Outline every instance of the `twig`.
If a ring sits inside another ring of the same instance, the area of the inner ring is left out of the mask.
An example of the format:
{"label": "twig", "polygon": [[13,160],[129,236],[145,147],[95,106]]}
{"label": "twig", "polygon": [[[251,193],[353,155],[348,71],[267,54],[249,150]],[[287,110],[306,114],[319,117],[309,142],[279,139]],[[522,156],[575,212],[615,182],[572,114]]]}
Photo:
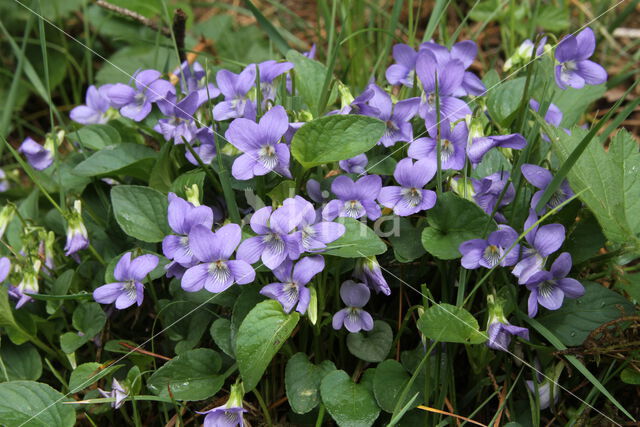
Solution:
{"label": "twig", "polygon": [[[97,0],[96,3],[99,6],[107,10],[117,13],[121,15],[132,19],[154,30],[159,32],[166,37],[171,38],[171,30],[168,28],[163,26],[161,27],[150,19],[135,12],[129,9],[114,5],[104,0]],[[178,11],[182,11],[179,8]],[[177,17],[177,10],[176,15]],[[184,35],[183,40],[184,42]]]}
{"label": "twig", "polygon": [[151,352],[138,348],[135,347],[125,342],[119,342],[120,345],[127,348],[139,353],[151,356],[165,360],[169,361],[172,360],[171,358]]}

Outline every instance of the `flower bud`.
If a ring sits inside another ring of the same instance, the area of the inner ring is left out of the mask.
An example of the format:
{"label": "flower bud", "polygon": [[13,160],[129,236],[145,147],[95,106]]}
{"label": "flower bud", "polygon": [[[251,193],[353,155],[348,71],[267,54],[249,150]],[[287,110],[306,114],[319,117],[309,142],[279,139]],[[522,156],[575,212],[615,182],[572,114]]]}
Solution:
{"label": "flower bud", "polygon": [[364,282],[368,286],[377,292],[381,292],[386,295],[390,295],[391,291],[383,275],[382,274],[380,266],[375,256],[370,256],[372,257],[360,258],[356,261],[354,269],[354,277]]}
{"label": "flower bud", "polygon": [[11,222],[15,214],[15,208],[11,205],[5,205],[0,211],[0,239],[3,236],[9,223]]}
{"label": "flower bud", "polygon": [[89,242],[87,230],[82,220],[81,209],[81,204],[80,200],[75,200],[73,208],[68,215],[67,222],[67,241],[65,247],[65,255],[69,256],[83,249],[85,249],[89,246]]}
{"label": "flower bud", "polygon": [[199,188],[197,184],[194,184],[190,186],[192,187],[186,187],[185,191],[188,203],[189,202],[195,206],[200,206],[200,199]]}

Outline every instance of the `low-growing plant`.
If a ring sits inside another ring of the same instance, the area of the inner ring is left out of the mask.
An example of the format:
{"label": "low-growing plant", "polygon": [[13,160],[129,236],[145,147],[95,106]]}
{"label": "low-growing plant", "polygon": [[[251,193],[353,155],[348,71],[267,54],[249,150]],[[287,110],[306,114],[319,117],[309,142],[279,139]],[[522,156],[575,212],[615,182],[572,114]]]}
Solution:
{"label": "low-growing plant", "polygon": [[[472,71],[478,48],[473,40],[395,44],[387,71],[363,70],[371,78],[363,89],[334,77],[337,51],[348,39],[335,31],[336,42],[302,53],[286,49],[287,41],[249,1],[256,18],[285,56],[229,69],[216,67],[192,53],[169,73],[143,68],[128,76],[130,81],[88,86],[85,103],[70,110],[73,128],[54,125],[44,139],[27,137],[17,148],[2,140],[16,164],[0,169],[0,280],[3,284],[0,296],[0,423],[8,425],[72,425],[78,420],[91,425],[203,423],[208,426],[279,424],[360,426],[375,425],[538,425],[545,416],[552,423],[616,425],[638,417],[637,397],[626,384],[639,383],[636,258],[640,251],[640,225],[635,209],[640,203],[640,156],[635,138],[619,125],[640,102],[635,99],[622,108],[623,96],[600,120],[584,120],[593,102],[604,94],[608,73],[595,60],[596,34],[587,24],[560,38],[549,32],[522,42],[501,70]],[[317,51],[327,49],[327,64],[314,60]],[[178,40],[175,58],[185,56]]]}

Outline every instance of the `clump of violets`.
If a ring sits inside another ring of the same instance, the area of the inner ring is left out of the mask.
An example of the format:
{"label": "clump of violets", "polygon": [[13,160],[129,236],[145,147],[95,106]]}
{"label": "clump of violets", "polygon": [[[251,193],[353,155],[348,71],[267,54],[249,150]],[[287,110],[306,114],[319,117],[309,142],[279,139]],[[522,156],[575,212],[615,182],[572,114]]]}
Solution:
{"label": "clump of violets", "polygon": [[181,144],[185,142],[191,142],[194,138],[198,130],[193,120],[193,116],[199,106],[199,96],[198,92],[192,92],[177,103],[170,103],[166,106],[159,105],[163,112],[167,118],[159,119],[154,128],[157,132],[161,133],[167,141],[173,140],[175,144]]}
{"label": "clump of violets", "polygon": [[556,310],[561,307],[565,296],[569,298],[578,298],[585,294],[585,290],[582,284],[575,279],[566,277],[570,271],[572,266],[572,259],[570,253],[564,252],[558,256],[552,265],[550,271],[539,271],[530,276],[524,283],[531,292],[528,301],[528,313],[529,317],[535,317],[538,311],[538,304],[550,310]]}
{"label": "clump of violets", "polygon": [[343,327],[352,333],[356,333],[361,330],[368,331],[372,330],[374,325],[372,316],[362,308],[369,302],[370,295],[370,291],[368,286],[363,283],[358,283],[351,280],[347,280],[341,285],[340,294],[342,300],[346,307],[334,314],[332,321],[332,325],[335,330],[339,330]]}
{"label": "clump of violets", "polygon": [[248,94],[254,85],[256,77],[256,65],[250,64],[241,73],[236,74],[224,69],[219,71],[216,75],[216,79],[218,87],[224,96],[224,101],[217,103],[213,110],[213,118],[217,121],[243,117],[248,119],[255,120],[256,110],[255,103],[248,98]]}
{"label": "clump of violets", "polygon": [[149,273],[157,267],[159,260],[157,256],[149,254],[142,255],[132,259],[132,252],[126,252],[120,259],[116,265],[113,274],[116,282],[109,283],[99,287],[93,291],[93,296],[95,301],[102,304],[110,304],[115,302],[116,309],[125,309],[136,303],[139,307],[142,303],[144,298],[144,286],[142,282]]}
{"label": "clump of violets", "polygon": [[602,66],[588,59],[593,55],[596,43],[594,32],[591,28],[587,27],[576,35],[568,35],[563,38],[558,45],[555,52],[555,59],[560,63],[556,66],[555,75],[555,79],[558,86],[562,89],[569,87],[580,89],[586,85],[597,85],[606,82],[607,78],[607,73]]}
{"label": "clump of violets", "polygon": [[44,146],[39,144],[31,138],[27,137],[20,146],[18,150],[21,153],[26,157],[29,164],[36,170],[43,170],[48,168],[53,163],[54,157],[55,143],[53,139],[47,136]]}
{"label": "clump of violets", "polygon": [[81,250],[89,247],[89,239],[87,230],[82,219],[81,206],[81,200],[76,200],[70,213],[67,219],[67,239],[65,247],[65,255],[69,256]]}
{"label": "clump of violets", "polygon": [[529,341],[529,329],[510,324],[504,314],[502,302],[490,294],[487,298],[489,309],[489,316],[487,326],[488,340],[485,345],[493,349],[507,352],[512,336],[518,336]]}
{"label": "clump of violets", "polygon": [[394,146],[398,142],[409,142],[413,140],[413,128],[410,122],[417,112],[420,102],[420,98],[411,98],[393,103],[389,94],[376,85],[370,85],[375,95],[369,100],[368,104],[379,112],[375,116],[384,122],[386,126],[385,132],[378,143],[388,147]]}
{"label": "clump of violets", "polygon": [[141,121],[148,116],[152,109],[152,103],[162,100],[175,90],[174,86],[168,81],[160,78],[162,74],[156,70],[149,69],[139,71],[133,75],[132,79],[134,83],[134,87],[120,83],[115,84],[108,88],[107,93],[112,105],[120,110],[120,114],[137,122]]}
{"label": "clump of violets", "polygon": [[70,113],[70,118],[75,122],[86,125],[91,124],[103,124],[108,122],[110,117],[108,112],[111,107],[111,103],[109,97],[108,92],[112,86],[111,84],[106,84],[98,88],[92,84],[87,90],[85,100],[86,105],[81,105],[73,108]]}
{"label": "clump of violets", "polygon": [[292,178],[289,170],[290,152],[287,144],[280,142],[283,136],[287,131],[289,123],[286,111],[282,106],[275,106],[261,117],[258,123],[248,119],[240,118],[232,121],[224,137],[233,145],[244,153],[235,160],[232,166],[232,175],[239,180],[248,180],[255,176],[261,176],[273,171],[280,175]]}
{"label": "clump of violets", "polygon": [[435,176],[437,168],[435,163],[429,159],[421,160],[415,163],[410,158],[406,158],[397,163],[394,173],[394,177],[400,186],[387,186],[382,188],[378,197],[379,202],[384,206],[393,210],[396,215],[401,216],[408,216],[426,210],[430,209],[436,204],[436,192],[424,189],[424,186]]}
{"label": "clump of violets", "polygon": [[237,426],[244,427],[243,413],[248,411],[243,408],[243,400],[244,390],[241,383],[232,385],[230,395],[228,401],[223,405],[204,412],[195,411],[199,414],[205,415],[203,426],[206,427],[233,427]]}
{"label": "clump of violets", "polygon": [[520,247],[516,242],[518,238],[518,233],[507,225],[499,225],[497,230],[488,235],[488,239],[474,239],[464,242],[460,245],[459,250],[462,255],[461,263],[464,268],[471,269],[476,269],[480,267],[488,268],[492,268],[498,265],[503,266],[513,266],[517,262],[519,257]]}
{"label": "clump of violets", "polygon": [[323,270],[325,266],[325,262],[323,257],[318,255],[303,258],[294,265],[292,261],[286,260],[272,272],[280,282],[271,283],[263,287],[260,292],[261,294],[278,301],[282,306],[285,312],[289,313],[295,308],[299,313],[303,314],[306,312],[310,302],[311,294],[309,290],[306,286],[314,276]]}
{"label": "clump of violets", "polygon": [[253,282],[255,275],[255,271],[248,263],[241,259],[230,260],[242,237],[240,226],[231,223],[220,227],[215,233],[205,226],[197,225],[191,228],[189,235],[190,248],[198,263],[187,270],[182,278],[181,285],[186,292],[196,292],[204,288],[208,291],[214,293],[222,292],[235,283],[242,285]]}
{"label": "clump of violets", "polygon": [[381,215],[381,210],[376,200],[381,190],[382,184],[381,178],[377,175],[371,175],[363,176],[355,182],[347,176],[341,175],[336,178],[332,183],[331,190],[338,198],[331,201],[324,207],[322,215],[327,220],[332,220],[338,217],[349,217],[357,219],[366,215],[370,220],[377,220]]}

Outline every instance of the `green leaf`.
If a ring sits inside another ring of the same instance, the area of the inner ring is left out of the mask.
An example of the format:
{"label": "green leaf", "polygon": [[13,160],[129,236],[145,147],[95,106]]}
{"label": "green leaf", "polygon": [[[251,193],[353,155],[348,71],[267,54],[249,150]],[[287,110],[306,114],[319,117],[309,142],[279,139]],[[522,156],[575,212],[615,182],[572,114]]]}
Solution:
{"label": "green leaf", "polygon": [[245,391],[250,391],[256,386],[274,356],[288,338],[299,321],[300,315],[296,312],[285,314],[280,303],[274,300],[268,300],[259,303],[249,312],[240,325],[236,339],[236,356],[239,370],[244,382]]}
{"label": "green leaf", "polygon": [[94,124],[85,126],[74,132],[68,134],[68,138],[73,141],[78,143],[86,148],[92,149],[97,151],[122,142],[121,136],[115,128],[111,126],[103,124]]}
{"label": "green leaf", "polygon": [[123,174],[143,179],[147,179],[152,166],[157,156],[156,152],[150,148],[142,145],[130,143],[123,143],[106,147],[95,153],[85,160],[80,163],[73,169],[73,173],[80,176],[93,176],[114,175]]}
{"label": "green leaf", "polygon": [[210,328],[210,334],[216,345],[225,353],[230,357],[234,357],[233,345],[231,341],[231,324],[230,320],[224,318],[220,318],[213,322]]}
{"label": "green leaf", "polygon": [[149,181],[148,179],[149,186],[161,192],[166,193],[170,190],[173,178],[175,177],[175,168],[172,156],[172,149],[174,145],[170,143],[165,143],[161,148],[154,165],[149,174]]}
{"label": "green leaf", "polygon": [[[605,238],[599,225],[594,216],[587,211],[583,211],[580,216],[580,220],[566,240],[564,244],[563,249],[571,254],[573,263],[575,265],[598,255],[598,250],[605,245]],[[568,206],[562,209],[564,211],[569,207]]]}
{"label": "green leaf", "polygon": [[[58,277],[53,284],[49,292],[49,295],[56,296],[62,296],[67,295],[68,291],[72,284],[74,280],[78,280],[80,278],[75,273],[75,271],[70,269],[65,271],[61,274]],[[47,313],[52,314],[63,304],[63,300],[48,300],[46,304]]]}
{"label": "green leaf", "polygon": [[421,240],[421,232],[424,227],[414,227],[408,218],[393,216],[392,226],[391,230],[385,227],[385,234],[391,233],[388,238],[392,245],[396,260],[403,263],[410,262],[420,257],[426,253]]}
{"label": "green leaf", "polygon": [[95,84],[98,85],[121,82],[127,84],[136,70],[152,68],[161,70],[165,68],[165,64],[169,64],[173,62],[175,58],[175,49],[162,46],[155,46],[152,48],[146,43],[129,46],[120,49],[108,58],[95,76]]}
{"label": "green leaf", "polygon": [[[296,93],[300,95],[311,111],[314,117],[320,116],[317,110],[318,101],[322,96],[322,91],[327,71],[326,66],[317,61],[313,60],[294,50],[290,50],[286,55],[287,60],[294,64],[295,87]],[[337,93],[334,88],[332,91],[328,105],[330,105],[335,99]]]}
{"label": "green leaf", "polygon": [[4,371],[0,370],[0,382],[4,381],[23,380],[38,380],[42,374],[42,361],[37,349],[28,342],[19,346],[6,339],[1,341],[0,352],[0,356],[8,377],[9,378],[5,378]]}
{"label": "green leaf", "polygon": [[479,326],[477,321],[466,309],[443,303],[428,308],[418,320],[418,328],[427,338],[442,342],[452,342],[470,344],[478,344],[486,341],[486,336],[479,331]]}
{"label": "green leaf", "polygon": [[221,367],[221,359],[217,352],[204,348],[199,348],[182,354],[169,361],[155,372],[148,380],[147,385],[150,391],[157,396],[169,397],[169,387],[175,400],[182,400],[195,401],[207,399],[217,393],[221,389],[225,378],[217,374]]}
{"label": "green leaf", "polygon": [[[640,208],[640,178],[638,174],[640,167],[640,155],[636,141],[626,130],[620,130],[612,139],[607,153],[596,140],[590,142],[582,154],[569,171],[567,176],[574,192],[581,193],[579,197],[593,213],[599,222],[606,237],[617,243],[630,245],[636,252],[640,252],[640,215],[636,215]],[[585,130],[574,128],[570,137],[563,132],[557,132],[558,137],[552,145],[561,162],[565,161],[587,134]]]}
{"label": "green leaf", "polygon": [[501,83],[492,90],[488,91],[487,98],[487,108],[490,116],[499,123],[504,126],[508,126],[515,117],[514,116],[518,109],[522,101],[526,79],[525,77],[520,77]]}
{"label": "green leaf", "polygon": [[294,197],[296,194],[296,185],[294,181],[290,180],[283,180],[267,194],[271,199],[273,203],[277,205],[281,204],[285,199]]}
{"label": "green leaf", "polygon": [[165,236],[171,232],[166,219],[168,204],[166,196],[156,190],[141,186],[122,185],[114,187],[111,191],[111,199],[116,220],[124,232],[130,236],[146,242],[154,243],[162,241]]}
{"label": "green leaf", "polygon": [[60,347],[63,352],[67,354],[71,354],[87,342],[88,340],[86,337],[82,336],[75,332],[66,332],[60,336]]}
{"label": "green leaf", "polygon": [[551,101],[563,112],[563,118],[560,124],[560,128],[570,128],[577,124],[591,104],[602,97],[606,91],[606,83],[599,85],[587,85],[580,89],[569,88],[562,90],[554,85],[555,93]]}
{"label": "green leaf", "polygon": [[[397,405],[402,392],[409,382],[410,376],[404,368],[398,361],[392,360],[385,360],[377,366],[373,383],[374,395],[380,407],[388,413],[392,413]],[[414,381],[409,390],[405,395],[405,400],[400,406],[404,405],[417,393],[421,392],[419,382]]]}
{"label": "green leaf", "polygon": [[285,372],[285,384],[287,397],[292,410],[298,414],[304,414],[309,412],[315,408],[320,402],[320,386],[323,378],[330,373],[337,370],[333,362],[326,360],[319,365],[315,365],[309,362],[307,355],[303,353],[297,353],[287,361]]}
{"label": "green leaf", "polygon": [[300,162],[305,168],[347,159],[370,150],[379,140],[385,132],[385,124],[381,120],[367,116],[353,115],[332,115],[319,118],[305,124],[296,133],[291,144],[291,152],[294,158]]}
{"label": "green leaf", "polygon": [[361,258],[359,257],[378,255],[384,253],[387,248],[384,242],[376,235],[374,231],[365,224],[355,219],[351,218],[342,217],[335,220],[345,225],[346,231],[340,238],[329,245],[330,249],[325,252],[326,254],[346,258]]}
{"label": "green leaf", "polygon": [[105,365],[97,362],[88,362],[80,365],[71,373],[69,381],[69,390],[72,395],[85,389],[102,378],[114,372],[123,366],[122,364],[118,365],[112,365],[105,367]]}
{"label": "green leaf", "polygon": [[621,372],[620,377],[623,382],[627,384],[638,385],[640,385],[640,373],[635,370],[634,368],[628,367]]}
{"label": "green leaf", "polygon": [[171,185],[170,190],[183,199],[187,199],[186,189],[191,187],[193,185],[197,185],[199,189],[200,203],[204,194],[204,188],[205,172],[199,168],[191,170],[177,177]]}
{"label": "green leaf", "polygon": [[380,410],[371,392],[364,385],[354,383],[346,372],[339,370],[331,373],[324,377],[321,383],[321,396],[326,409],[339,426],[344,427],[364,427],[373,425],[379,414]]}
{"label": "green leaf", "polygon": [[452,192],[448,192],[441,195],[438,199],[435,206],[427,213],[427,221],[429,226],[422,231],[422,243],[427,252],[441,259],[454,259],[462,257],[458,249],[461,243],[467,240],[484,237],[482,233],[485,229],[490,232],[496,229],[495,223],[481,208],[471,201],[461,198]]}
{"label": "green leaf", "polygon": [[74,327],[81,332],[87,340],[91,339],[101,331],[106,322],[106,316],[101,307],[100,304],[93,302],[85,302],[77,307],[73,313],[72,322]]}
{"label": "green leaf", "polygon": [[74,426],[76,419],[73,407],[62,403],[73,399],[66,397],[46,384],[30,381],[13,381],[0,384],[0,421],[5,425],[32,427],[59,427]]}
{"label": "green leaf", "polygon": [[621,295],[597,283],[584,281],[585,293],[583,297],[576,299],[565,299],[561,308],[553,311],[548,311],[537,319],[543,325],[549,330],[566,346],[577,346],[582,344],[591,331],[605,323],[625,315],[633,315],[635,311],[633,306]]}
{"label": "green leaf", "polygon": [[393,337],[393,333],[391,328],[386,322],[375,320],[374,327],[371,331],[367,332],[352,333],[347,336],[347,346],[350,353],[362,360],[369,362],[381,362],[386,358],[391,348]]}

